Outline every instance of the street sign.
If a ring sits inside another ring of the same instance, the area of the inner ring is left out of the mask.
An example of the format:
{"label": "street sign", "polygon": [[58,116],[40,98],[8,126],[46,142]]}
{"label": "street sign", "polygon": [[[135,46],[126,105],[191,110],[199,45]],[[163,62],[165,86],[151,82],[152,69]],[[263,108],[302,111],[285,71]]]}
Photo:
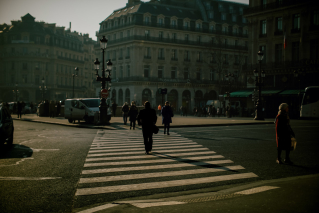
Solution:
{"label": "street sign", "polygon": [[163,88],[165,89],[161,89],[161,94],[167,94],[167,88]]}
{"label": "street sign", "polygon": [[101,97],[106,99],[107,98],[109,94],[107,89],[102,89],[101,92]]}

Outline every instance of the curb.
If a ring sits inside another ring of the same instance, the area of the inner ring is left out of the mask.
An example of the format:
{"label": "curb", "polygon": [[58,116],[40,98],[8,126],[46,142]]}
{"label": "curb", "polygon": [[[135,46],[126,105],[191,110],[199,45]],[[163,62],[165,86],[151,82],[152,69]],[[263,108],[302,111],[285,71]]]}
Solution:
{"label": "curb", "polygon": [[[13,120],[18,120],[23,121],[40,123],[58,125],[71,127],[80,128],[99,129],[110,129],[114,130],[114,127],[110,126],[90,126],[86,124],[80,125],[82,124],[72,125],[55,122],[40,121],[31,119],[21,119],[13,118]],[[273,122],[250,122],[248,123],[231,123],[213,124],[207,124],[189,125],[173,125],[169,127],[172,128],[181,128],[198,127],[202,127],[221,126],[227,126],[244,125],[269,124],[273,124]],[[159,126],[157,127],[161,129],[165,127],[163,126]]]}

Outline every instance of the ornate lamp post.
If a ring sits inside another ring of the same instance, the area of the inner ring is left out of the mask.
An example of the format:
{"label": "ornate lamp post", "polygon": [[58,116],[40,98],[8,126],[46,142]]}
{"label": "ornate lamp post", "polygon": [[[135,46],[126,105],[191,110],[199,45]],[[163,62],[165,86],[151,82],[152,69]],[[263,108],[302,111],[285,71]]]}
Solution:
{"label": "ornate lamp post", "polygon": [[261,70],[261,62],[263,58],[263,52],[261,51],[260,50],[257,54],[258,59],[259,63],[259,72],[255,70],[254,73],[255,78],[256,76],[256,85],[254,86],[258,87],[258,98],[256,106],[256,112],[254,120],[264,120],[264,116],[262,110],[262,106],[261,91],[261,87],[263,83],[262,78],[266,77],[265,76],[265,72]]}
{"label": "ornate lamp post", "polygon": [[[111,80],[110,75],[111,77],[112,64],[110,58],[107,64],[107,68],[105,71],[105,64],[104,55],[108,40],[107,40],[104,35],[103,37],[100,41],[100,47],[102,51],[103,60],[102,63],[103,63],[102,68],[102,76],[98,75],[99,66],[100,62],[99,62],[97,57],[95,61],[94,60],[94,64],[97,76],[96,81],[101,81],[101,100],[99,108],[100,114],[100,124],[109,124],[110,117],[111,117],[108,113],[108,108],[110,107],[110,103],[105,102],[107,97],[108,99],[108,92],[112,88],[108,87],[111,86]],[[105,86],[107,81],[107,90]]]}
{"label": "ornate lamp post", "polygon": [[13,92],[15,95],[16,102],[18,102],[18,98],[19,90],[17,88],[18,84],[16,82],[15,86],[15,90],[13,90]]}
{"label": "ornate lamp post", "polygon": [[42,82],[42,86],[39,86],[40,91],[42,91],[42,100],[44,103],[44,93],[47,89],[46,86],[44,86],[45,81],[43,76]]}
{"label": "ornate lamp post", "polygon": [[227,116],[228,117],[230,118],[231,116],[231,99],[230,95],[231,87],[231,81],[234,77],[234,74],[233,73],[229,73],[225,75],[225,78],[226,80],[229,84],[229,90],[230,91],[226,92],[226,96],[228,97],[229,102],[228,106],[229,104],[229,110]]}
{"label": "ornate lamp post", "polygon": [[72,74],[73,82],[73,94],[72,98],[74,98],[75,97],[74,92],[74,77],[77,77],[78,73],[78,69],[79,71],[78,67],[75,67],[75,73]]}

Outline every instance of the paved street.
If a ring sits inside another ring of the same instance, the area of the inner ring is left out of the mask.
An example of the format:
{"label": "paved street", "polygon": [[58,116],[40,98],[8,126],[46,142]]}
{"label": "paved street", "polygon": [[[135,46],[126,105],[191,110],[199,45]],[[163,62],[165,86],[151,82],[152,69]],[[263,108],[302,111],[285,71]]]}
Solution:
{"label": "paved street", "polygon": [[[275,164],[276,154],[274,124],[224,126],[181,128],[172,128],[170,136],[164,135],[162,129],[154,138],[153,155],[144,155],[141,129],[129,130],[124,126],[116,130],[76,128],[49,124],[34,123],[15,120],[15,130],[14,149],[10,150],[5,147],[1,149],[0,166],[0,184],[1,208],[8,212],[65,212],[78,211],[124,199],[161,199],[174,196],[185,196],[194,194],[215,192],[247,184],[312,174],[318,174],[319,166],[317,154],[319,150],[318,137],[319,121],[292,121],[291,125],[295,131],[298,142],[296,151],[290,154],[294,165],[279,165]],[[18,199],[20,205],[14,205]]]}

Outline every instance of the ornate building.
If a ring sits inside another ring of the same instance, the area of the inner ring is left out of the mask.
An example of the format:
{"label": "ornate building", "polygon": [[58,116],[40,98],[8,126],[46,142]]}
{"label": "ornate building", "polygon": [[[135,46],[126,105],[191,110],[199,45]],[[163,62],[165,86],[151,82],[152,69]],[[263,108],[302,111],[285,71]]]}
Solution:
{"label": "ornate building", "polygon": [[[225,1],[209,0],[167,0],[144,2],[137,0],[129,0],[125,7],[116,10],[100,23],[100,29],[96,34],[99,40],[103,36],[109,39],[105,60],[111,59],[113,63],[112,78],[112,100],[121,105],[126,102],[136,101],[139,106],[147,100],[151,102],[152,106],[163,104],[163,100],[168,100],[175,109],[185,105],[189,110],[196,106],[205,105],[207,100],[218,100],[218,96],[229,90],[230,84],[233,91],[246,85],[246,77],[243,73],[242,66],[247,63],[248,45],[248,26],[246,26],[246,20],[243,16],[243,11],[248,5]],[[234,82],[225,82],[225,76],[228,72],[235,74]],[[163,95],[158,91],[167,87],[167,95]]]}
{"label": "ornate building", "polygon": [[[319,4],[315,3],[317,1],[307,0],[250,0],[248,8],[244,10],[244,14],[249,23],[249,51],[247,75],[253,76],[253,69],[259,70],[259,65],[257,59],[257,53],[260,49],[264,53],[264,57],[261,64],[261,68],[265,71],[266,75],[262,92],[265,106],[268,112],[274,117],[280,103],[285,102],[289,103],[292,114],[297,115],[302,95],[298,96],[299,92],[304,90],[307,86],[314,86],[319,85],[318,81],[319,75]],[[248,87],[254,87],[254,77],[248,77]]]}
{"label": "ornate building", "polygon": [[[0,101],[17,101],[15,100],[37,102],[43,99],[54,100],[62,100],[73,97],[73,79],[74,81],[74,97],[95,97],[95,90],[92,82],[94,77],[93,67],[92,63],[95,57],[94,45],[97,43],[91,39],[87,33],[83,35],[76,32],[71,32],[71,22],[70,29],[65,30],[65,27],[58,27],[54,24],[38,22],[29,13],[17,21],[11,21],[11,25],[4,24],[0,26],[0,71],[1,75],[0,82]],[[76,77],[71,76],[75,74],[75,67],[78,67],[78,72]],[[19,91],[19,94],[12,94]]]}

